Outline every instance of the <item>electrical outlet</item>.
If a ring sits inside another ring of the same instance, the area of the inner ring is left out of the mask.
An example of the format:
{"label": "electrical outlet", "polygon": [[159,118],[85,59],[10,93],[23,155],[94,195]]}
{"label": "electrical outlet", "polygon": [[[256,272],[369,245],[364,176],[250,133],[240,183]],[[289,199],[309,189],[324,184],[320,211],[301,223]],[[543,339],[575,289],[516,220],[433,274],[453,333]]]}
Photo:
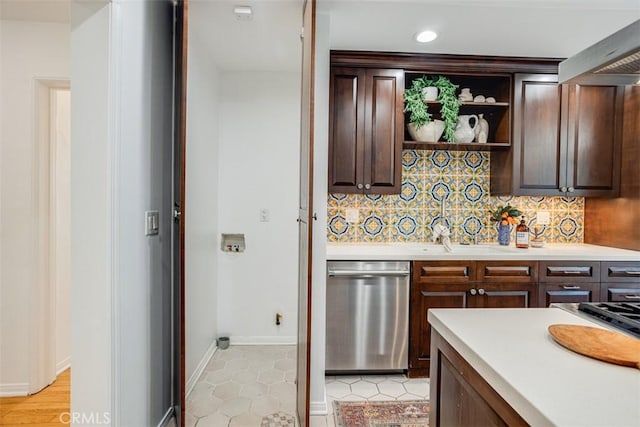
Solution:
{"label": "electrical outlet", "polygon": [[346,209],[346,221],[352,224],[357,224],[359,221],[359,209],[355,208],[350,208]]}
{"label": "electrical outlet", "polygon": [[269,209],[265,208],[261,208],[259,213],[260,217],[260,222],[269,222],[270,220],[270,213]]}
{"label": "electrical outlet", "polygon": [[536,224],[539,225],[549,225],[550,223],[550,215],[549,211],[537,211],[536,218]]}

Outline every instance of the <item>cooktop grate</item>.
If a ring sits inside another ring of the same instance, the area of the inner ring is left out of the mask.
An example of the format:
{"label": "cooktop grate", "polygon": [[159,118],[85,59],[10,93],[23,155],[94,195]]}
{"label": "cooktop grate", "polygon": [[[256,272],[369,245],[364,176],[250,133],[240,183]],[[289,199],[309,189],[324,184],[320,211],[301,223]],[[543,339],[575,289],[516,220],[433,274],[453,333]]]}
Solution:
{"label": "cooktop grate", "polygon": [[617,328],[625,330],[637,337],[640,338],[640,303],[584,303],[579,304],[579,310],[587,314],[598,318],[608,323]]}

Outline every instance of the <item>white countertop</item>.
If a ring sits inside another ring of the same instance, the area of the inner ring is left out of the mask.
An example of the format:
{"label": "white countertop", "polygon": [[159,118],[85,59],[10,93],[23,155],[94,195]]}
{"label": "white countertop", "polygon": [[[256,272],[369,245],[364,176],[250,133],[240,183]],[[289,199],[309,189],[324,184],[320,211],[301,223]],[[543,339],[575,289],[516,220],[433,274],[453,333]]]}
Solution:
{"label": "white countertop", "polygon": [[547,327],[554,323],[600,326],[557,308],[542,308],[538,309],[430,309],[428,316],[429,322],[531,426],[640,426],[640,370],[606,363],[571,352],[555,342],[547,332]]}
{"label": "white countertop", "polygon": [[397,243],[361,244],[328,243],[327,248],[327,260],[334,260],[475,260],[571,260],[594,261],[640,261],[640,251],[635,251],[585,244],[548,244],[542,248],[517,249],[514,245],[502,246],[495,244],[467,245],[453,244],[453,251],[449,253],[445,251],[443,246],[427,243]]}

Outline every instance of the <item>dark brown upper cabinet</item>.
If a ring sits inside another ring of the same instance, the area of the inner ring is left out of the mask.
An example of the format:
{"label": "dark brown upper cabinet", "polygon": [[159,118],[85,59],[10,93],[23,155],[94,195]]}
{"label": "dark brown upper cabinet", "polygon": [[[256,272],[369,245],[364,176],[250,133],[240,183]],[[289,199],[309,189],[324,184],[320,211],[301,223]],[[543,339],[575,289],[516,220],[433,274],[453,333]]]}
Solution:
{"label": "dark brown upper cabinet", "polygon": [[332,67],[330,83],[329,146],[329,193],[399,194],[401,187],[401,161],[403,137],[403,111],[404,71],[399,69],[379,69]]}
{"label": "dark brown upper cabinet", "polygon": [[491,163],[491,193],[497,195],[576,196],[617,197],[619,193],[623,103],[624,87],[606,86],[557,85],[557,75],[543,74],[516,74],[514,80],[514,105],[512,151],[493,153]]}

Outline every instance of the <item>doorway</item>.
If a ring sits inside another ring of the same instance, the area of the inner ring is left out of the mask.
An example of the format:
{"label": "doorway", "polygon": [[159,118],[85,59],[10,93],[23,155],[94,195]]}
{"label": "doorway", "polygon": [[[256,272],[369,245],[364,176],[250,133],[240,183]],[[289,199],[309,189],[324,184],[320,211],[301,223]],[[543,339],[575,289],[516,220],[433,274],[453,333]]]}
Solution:
{"label": "doorway", "polygon": [[35,393],[52,383],[58,374],[69,368],[71,361],[71,340],[70,303],[71,299],[70,270],[70,86],[69,80],[57,79],[36,79],[35,126],[37,166],[37,185],[38,249],[37,279],[32,292],[32,303],[30,337],[30,344],[35,351],[30,352],[30,377],[29,394]]}

